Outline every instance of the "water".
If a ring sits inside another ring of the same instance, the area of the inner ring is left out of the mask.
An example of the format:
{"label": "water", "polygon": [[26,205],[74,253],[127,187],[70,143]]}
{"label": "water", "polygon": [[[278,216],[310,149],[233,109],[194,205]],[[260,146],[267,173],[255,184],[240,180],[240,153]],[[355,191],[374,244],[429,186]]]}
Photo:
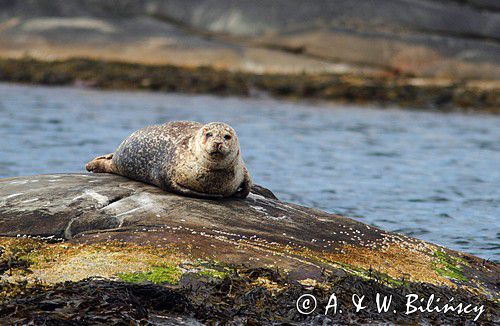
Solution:
{"label": "water", "polygon": [[234,126],[239,135],[243,155],[255,182],[273,190],[280,199],[350,216],[368,224],[427,240],[496,261],[500,261],[500,116],[455,114],[355,107],[282,102],[268,99],[248,99],[134,92],[109,92],[72,88],[50,88],[0,84],[0,178],[43,173],[83,171],[84,164],[95,156],[112,152],[127,135],[143,126],[173,120],[224,121]]}

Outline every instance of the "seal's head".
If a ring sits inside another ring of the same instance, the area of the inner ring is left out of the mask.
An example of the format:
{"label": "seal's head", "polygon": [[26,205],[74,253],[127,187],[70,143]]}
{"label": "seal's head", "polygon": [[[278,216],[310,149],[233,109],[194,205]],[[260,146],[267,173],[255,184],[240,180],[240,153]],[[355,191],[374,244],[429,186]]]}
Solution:
{"label": "seal's head", "polygon": [[213,122],[205,125],[198,131],[197,137],[197,154],[210,163],[210,165],[217,165],[224,166],[231,163],[239,154],[239,145],[237,136],[235,130],[227,124],[219,122]]}

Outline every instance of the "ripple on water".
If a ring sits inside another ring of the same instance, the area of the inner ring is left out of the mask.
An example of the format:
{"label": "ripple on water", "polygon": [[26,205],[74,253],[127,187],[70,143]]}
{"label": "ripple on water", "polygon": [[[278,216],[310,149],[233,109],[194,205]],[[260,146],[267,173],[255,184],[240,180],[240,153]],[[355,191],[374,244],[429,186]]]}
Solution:
{"label": "ripple on water", "polygon": [[429,202],[433,203],[448,202],[449,200],[449,199],[445,197],[435,196],[430,196],[432,197],[422,198],[408,199],[408,202],[421,203],[429,203]]}
{"label": "ripple on water", "polygon": [[428,229],[422,228],[401,228],[393,230],[393,232],[403,233],[410,236],[415,237],[420,237],[420,236],[428,234],[430,232]]}

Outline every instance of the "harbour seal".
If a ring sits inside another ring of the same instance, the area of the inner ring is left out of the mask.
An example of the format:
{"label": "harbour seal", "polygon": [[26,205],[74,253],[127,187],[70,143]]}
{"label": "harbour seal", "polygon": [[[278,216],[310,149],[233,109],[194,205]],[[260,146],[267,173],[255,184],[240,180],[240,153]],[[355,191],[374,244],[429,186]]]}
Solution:
{"label": "harbour seal", "polygon": [[167,191],[189,196],[203,198],[213,198],[234,197],[245,198],[249,194],[252,184],[249,174],[241,157],[238,139],[235,130],[225,123],[213,122],[204,125],[200,123],[187,121],[179,121],[145,127],[133,133],[121,143],[114,153],[98,157],[86,164],[86,169],[91,172],[98,173],[113,173],[157,186]]}

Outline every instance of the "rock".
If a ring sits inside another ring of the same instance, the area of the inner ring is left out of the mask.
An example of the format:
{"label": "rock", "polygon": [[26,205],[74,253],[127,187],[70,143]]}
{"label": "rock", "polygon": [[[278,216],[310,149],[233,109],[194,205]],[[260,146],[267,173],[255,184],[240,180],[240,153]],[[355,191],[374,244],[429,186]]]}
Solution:
{"label": "rock", "polygon": [[[345,217],[280,201],[267,189],[255,185],[248,199],[204,200],[183,197],[165,192],[155,187],[114,175],[100,174],[55,174],[0,179],[0,273],[4,284],[0,309],[0,322],[16,320],[21,323],[48,320],[55,322],[70,319],[90,323],[135,319],[187,321],[192,324],[219,321],[235,323],[250,322],[267,323],[273,320],[288,322],[331,320],[341,323],[350,321],[427,322],[461,323],[474,318],[469,315],[437,314],[405,315],[404,308],[405,294],[434,295],[484,305],[486,310],[479,320],[493,322],[500,318],[493,300],[498,299],[498,277],[500,269],[495,263],[402,235],[386,232]],[[320,296],[318,303],[325,306],[331,291],[336,291],[349,308],[350,296],[355,293],[374,299],[375,293],[392,294],[399,313],[378,314],[366,311],[323,317],[324,309],[309,316],[298,314],[294,301],[306,292]],[[21,304],[25,309],[12,309]],[[103,288],[109,295],[103,298]]]}
{"label": "rock", "polygon": [[63,1],[0,1],[0,56],[17,57],[27,55],[46,60],[81,57],[149,64],[172,64],[184,66],[212,65],[218,68],[250,71],[256,73],[268,72],[291,73],[310,72],[363,73],[384,70],[391,70],[423,76],[469,79],[498,79],[500,75],[499,46],[500,25],[498,1],[491,0],[449,1],[431,1],[397,0],[379,2],[352,0],[319,0],[308,2],[298,0],[251,2],[225,0],[159,1],[155,0],[99,2],[93,0]]}

